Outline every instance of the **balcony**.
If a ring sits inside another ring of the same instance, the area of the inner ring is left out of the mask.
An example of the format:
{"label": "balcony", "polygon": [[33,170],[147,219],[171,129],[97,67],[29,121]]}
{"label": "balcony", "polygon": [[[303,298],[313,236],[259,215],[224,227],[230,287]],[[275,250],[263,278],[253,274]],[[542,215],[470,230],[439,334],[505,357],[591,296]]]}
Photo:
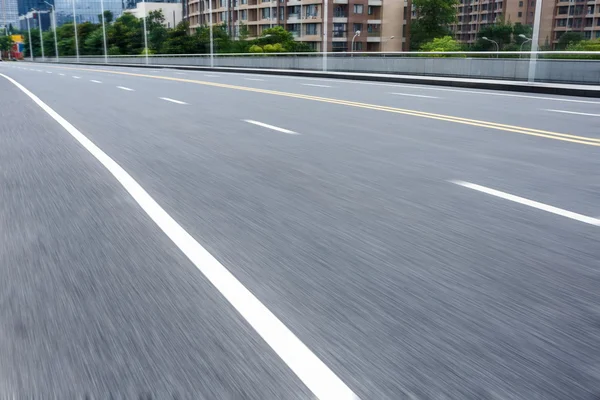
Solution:
{"label": "balcony", "polygon": [[367,22],[367,24],[380,24],[382,23],[381,19],[368,19]]}
{"label": "balcony", "polygon": [[344,31],[334,31],[332,34],[332,41],[337,42],[344,42],[348,40],[348,37],[346,32]]}
{"label": "balcony", "polygon": [[333,0],[333,3],[336,4],[348,4],[348,0]]}
{"label": "balcony", "polygon": [[369,34],[369,36],[367,38],[367,42],[381,42],[381,37],[378,33],[376,36],[371,36],[371,34]]}
{"label": "balcony", "polygon": [[382,0],[368,0],[368,6],[382,6]]}

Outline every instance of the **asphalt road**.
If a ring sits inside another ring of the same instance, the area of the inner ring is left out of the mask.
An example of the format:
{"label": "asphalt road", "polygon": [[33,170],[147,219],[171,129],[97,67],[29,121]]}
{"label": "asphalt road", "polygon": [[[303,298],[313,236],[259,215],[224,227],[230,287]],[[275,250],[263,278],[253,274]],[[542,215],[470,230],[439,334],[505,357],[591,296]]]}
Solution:
{"label": "asphalt road", "polygon": [[[275,76],[0,62],[0,73],[21,84],[119,164],[189,235],[225,268],[300,341],[274,345],[285,331],[256,329],[263,311],[248,312],[206,274],[157,221],[150,206],[139,205],[126,182],[120,181],[47,112],[4,76],[0,82],[0,397],[33,398],[90,398],[315,399],[317,386],[332,387],[335,377],[360,399],[529,399],[599,399],[600,390],[600,102],[594,99]],[[293,354],[316,356],[332,374],[309,378],[315,360],[286,357]]]}

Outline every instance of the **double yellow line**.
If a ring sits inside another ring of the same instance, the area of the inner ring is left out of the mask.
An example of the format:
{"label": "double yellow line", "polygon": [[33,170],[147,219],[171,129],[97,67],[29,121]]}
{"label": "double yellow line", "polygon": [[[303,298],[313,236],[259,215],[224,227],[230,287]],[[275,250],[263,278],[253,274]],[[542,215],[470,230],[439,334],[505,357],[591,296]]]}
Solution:
{"label": "double yellow line", "polygon": [[321,102],[394,113],[450,122],[510,132],[587,145],[600,147],[600,138],[585,137],[517,126],[439,114],[406,109],[336,99],[263,89],[204,81],[189,79],[150,75],[127,72],[98,69],[63,67],[55,67],[66,69],[92,72],[96,72],[139,77],[174,81],[252,92]]}

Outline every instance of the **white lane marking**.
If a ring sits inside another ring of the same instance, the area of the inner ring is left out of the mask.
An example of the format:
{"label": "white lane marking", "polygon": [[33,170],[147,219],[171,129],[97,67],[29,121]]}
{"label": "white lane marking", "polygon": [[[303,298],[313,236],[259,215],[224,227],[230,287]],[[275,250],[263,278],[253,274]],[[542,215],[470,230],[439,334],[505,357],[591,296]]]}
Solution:
{"label": "white lane marking", "polygon": [[299,134],[295,132],[287,129],[286,129],[271,125],[256,121],[252,120],[242,120],[248,123],[253,124],[259,126],[277,131],[288,134]]}
{"label": "white lane marking", "polygon": [[101,81],[95,80],[90,80],[90,82],[97,83],[103,83]]}
{"label": "white lane marking", "polygon": [[186,75],[186,73],[180,72],[175,72],[175,74],[180,75]]}
{"label": "white lane marking", "polygon": [[543,109],[543,110],[551,112],[561,113],[578,115],[589,116],[600,117],[600,114],[587,113],[570,111],[562,110],[547,109]]}
{"label": "white lane marking", "polygon": [[182,101],[176,100],[169,98],[164,97],[160,97],[160,99],[174,103],[178,104],[187,105],[188,103]]}
{"label": "white lane marking", "polygon": [[426,98],[439,99],[439,97],[433,96],[421,95],[413,94],[401,93],[395,92],[391,92],[388,94],[404,96],[415,97]]}
{"label": "white lane marking", "polygon": [[129,88],[121,86],[117,86],[117,88],[127,91],[134,91],[134,89]]}
{"label": "white lane marking", "polygon": [[63,73],[59,73],[60,76],[65,76],[65,74]]}
{"label": "white lane marking", "polygon": [[312,84],[304,83],[300,85],[306,86],[319,87],[323,87],[330,88],[333,86],[326,85],[316,84]]}
{"label": "white lane marking", "polygon": [[321,400],[359,400],[348,386],[332,371],[302,342],[222,264],[215,258],[172,218],[144,189],[140,184],[117,163],[71,124],[22,85],[4,74],[0,74],[20,89],[57,122],[110,172],[146,213],[255,330],[310,390]]}
{"label": "white lane marking", "polygon": [[46,71],[46,73],[51,74],[53,73],[50,71]]}
{"label": "white lane marking", "polygon": [[220,77],[218,75],[204,74],[205,77]]}
{"label": "white lane marking", "polygon": [[453,180],[449,182],[468,188],[494,196],[518,203],[551,213],[565,217],[596,226],[600,226],[600,219],[594,218],[587,216],[562,209],[542,203],[517,196],[479,185],[463,181]]}
{"label": "white lane marking", "polygon": [[254,81],[265,81],[264,79],[256,78],[244,78],[245,80]]}
{"label": "white lane marking", "polygon": [[74,79],[82,79],[78,76],[73,76]]}

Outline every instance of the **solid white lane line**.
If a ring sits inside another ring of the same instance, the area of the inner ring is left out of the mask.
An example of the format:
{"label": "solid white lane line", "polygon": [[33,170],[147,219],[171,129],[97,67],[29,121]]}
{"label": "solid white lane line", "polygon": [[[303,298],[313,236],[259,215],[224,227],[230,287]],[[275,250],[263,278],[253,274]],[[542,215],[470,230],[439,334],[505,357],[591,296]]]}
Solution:
{"label": "solid white lane line", "polygon": [[333,86],[325,85],[317,84],[313,84],[303,83],[305,84],[300,84],[304,86],[321,87],[330,88]]}
{"label": "solid white lane line", "polygon": [[264,79],[256,78],[244,78],[245,80],[254,81],[264,81]]}
{"label": "solid white lane line", "polygon": [[90,82],[97,83],[103,83],[101,81],[95,80],[90,80]]}
{"label": "solid white lane line", "polygon": [[242,120],[248,123],[253,124],[259,126],[277,131],[288,134],[299,134],[295,132],[287,129],[286,129],[271,125],[256,121],[252,120]]}
{"label": "solid white lane line", "polygon": [[0,74],[20,89],[57,122],[110,172],[146,213],[241,315],[312,392],[319,400],[358,400],[357,396],[300,340],[224,266],[203,247],[186,231],[155,201],[133,177],[70,123],[18,82],[4,75]]}
{"label": "solid white lane line", "polygon": [[78,76],[73,76],[74,79],[82,79]]}
{"label": "solid white lane line", "polygon": [[117,86],[117,88],[127,91],[134,91],[134,89],[129,88],[121,86]]}
{"label": "solid white lane line", "polygon": [[551,112],[561,113],[578,115],[589,116],[600,117],[600,114],[587,113],[570,111],[562,110],[547,109],[543,109],[543,110]]}
{"label": "solid white lane line", "polygon": [[187,105],[188,103],[182,101],[176,100],[169,98],[164,97],[160,97],[160,99],[174,103],[178,104]]}
{"label": "solid white lane line", "polygon": [[449,182],[468,188],[507,200],[532,207],[541,210],[575,220],[600,227],[600,219],[594,218],[562,209],[542,203],[489,188],[479,185],[463,181],[453,180]]}
{"label": "solid white lane line", "polygon": [[395,92],[391,92],[388,94],[404,96],[414,97],[427,98],[438,99],[440,98],[435,96],[419,95],[415,94],[399,93]]}

